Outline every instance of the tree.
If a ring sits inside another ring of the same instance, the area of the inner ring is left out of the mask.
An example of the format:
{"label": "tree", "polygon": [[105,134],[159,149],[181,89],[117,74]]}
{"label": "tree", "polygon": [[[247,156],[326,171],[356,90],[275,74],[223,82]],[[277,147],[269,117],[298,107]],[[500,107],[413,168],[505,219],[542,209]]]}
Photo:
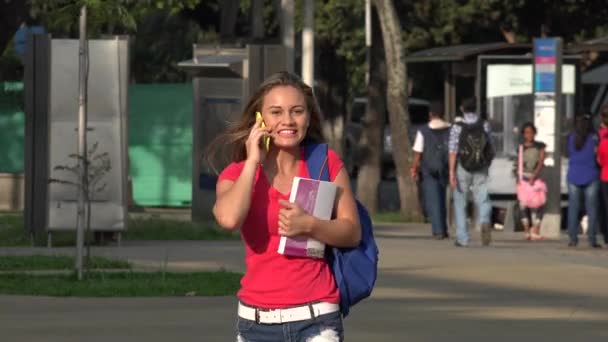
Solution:
{"label": "tree", "polygon": [[127,34],[137,32],[137,21],[159,10],[167,11],[170,15],[175,15],[187,10],[192,10],[199,2],[195,0],[152,0],[136,1],[114,0],[70,0],[62,1],[30,0],[33,14],[39,17],[45,24],[49,32],[53,32],[70,36],[75,36],[78,28],[78,17],[80,9],[85,5],[89,10],[88,30],[92,38],[102,34]]}
{"label": "tree", "polygon": [[383,50],[382,33],[377,15],[372,15],[372,42],[369,65],[369,83],[367,89],[367,105],[363,123],[364,128],[358,150],[360,150],[363,158],[359,171],[357,181],[357,197],[372,214],[378,211],[378,187],[381,177],[381,162],[385,121],[386,103],[386,67]]}
{"label": "tree", "polygon": [[[315,38],[318,54],[316,65],[316,92],[324,117],[323,127],[325,136],[329,141],[330,146],[339,153],[343,153],[344,131],[346,124],[346,114],[354,96],[364,93],[365,55],[364,8],[361,0],[329,0],[315,5]],[[301,32],[302,22],[301,18],[296,18],[296,28]],[[304,11],[297,11],[299,15]]]}
{"label": "tree", "polygon": [[0,56],[12,39],[19,26],[25,21],[28,16],[28,2],[24,0],[5,0],[0,2]]}
{"label": "tree", "polygon": [[401,26],[392,0],[373,0],[380,20],[387,68],[387,103],[393,147],[393,157],[395,164],[399,189],[400,205],[400,212],[406,217],[413,219],[421,219],[419,208],[416,184],[409,176],[408,168],[412,161],[413,156],[408,135],[408,129],[410,122],[408,110],[407,77]]}
{"label": "tree", "polygon": [[[85,198],[85,203],[86,207],[84,220],[84,224],[86,235],[86,247],[87,251],[84,266],[88,274],[91,265],[90,262],[91,258],[90,247],[92,237],[91,234],[91,200],[95,200],[95,195],[104,191],[107,187],[107,183],[103,182],[106,174],[112,170],[111,162],[108,152],[97,152],[100,143],[95,142],[92,147],[88,150],[84,159],[79,155],[74,153],[69,154],[69,158],[75,160],[75,163],[70,165],[57,165],[53,167],[54,171],[65,173],[65,178],[50,178],[48,183],[54,183],[77,188],[78,192],[83,191]],[[80,171],[82,163],[87,165],[87,179],[83,182],[84,179],[80,179]]]}

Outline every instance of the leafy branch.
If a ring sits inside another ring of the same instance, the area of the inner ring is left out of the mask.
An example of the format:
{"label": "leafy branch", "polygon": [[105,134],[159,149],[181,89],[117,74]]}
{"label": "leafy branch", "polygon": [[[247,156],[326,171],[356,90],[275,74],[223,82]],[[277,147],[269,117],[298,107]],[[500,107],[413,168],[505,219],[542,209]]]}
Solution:
{"label": "leafy branch", "polygon": [[[49,178],[49,184],[57,184],[74,187],[84,193],[84,200],[86,208],[85,223],[87,250],[86,265],[87,273],[90,265],[91,216],[91,200],[95,195],[104,191],[108,183],[102,182],[106,174],[110,172],[112,168],[110,157],[108,152],[98,152],[99,143],[95,142],[87,152],[87,154],[84,158],[77,154],[71,154],[67,157],[76,161],[72,164],[68,165],[58,165],[53,168],[54,171],[66,173],[73,176],[67,179],[53,178]],[[87,176],[84,180],[80,178],[81,164],[86,164]],[[77,180],[68,179],[73,178]]]}

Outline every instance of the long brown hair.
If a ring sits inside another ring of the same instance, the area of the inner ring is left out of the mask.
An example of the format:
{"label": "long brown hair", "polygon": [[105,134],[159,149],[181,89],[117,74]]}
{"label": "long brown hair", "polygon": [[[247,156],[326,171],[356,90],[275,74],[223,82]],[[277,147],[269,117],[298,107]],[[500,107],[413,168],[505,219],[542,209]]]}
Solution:
{"label": "long brown hair", "polygon": [[583,148],[586,143],[589,136],[593,134],[593,129],[591,123],[590,116],[586,115],[581,115],[583,116],[579,116],[575,119],[574,134],[575,139],[574,141],[575,148],[578,152]]}
{"label": "long brown hair", "polygon": [[306,109],[309,115],[309,125],[304,139],[304,143],[321,143],[325,141],[322,133],[321,122],[321,113],[313,92],[312,88],[304,83],[299,77],[288,72],[283,71],[274,74],[265,79],[255,92],[250,98],[242,113],[241,118],[211,142],[207,148],[205,154],[205,159],[208,164],[213,170],[217,170],[214,164],[214,160],[219,149],[227,147],[232,150],[226,156],[230,156],[229,161],[234,162],[239,162],[245,160],[247,156],[245,143],[256,120],[256,112],[261,111],[264,98],[268,92],[276,87],[283,86],[290,86],[295,88],[301,92],[304,96],[306,105]]}

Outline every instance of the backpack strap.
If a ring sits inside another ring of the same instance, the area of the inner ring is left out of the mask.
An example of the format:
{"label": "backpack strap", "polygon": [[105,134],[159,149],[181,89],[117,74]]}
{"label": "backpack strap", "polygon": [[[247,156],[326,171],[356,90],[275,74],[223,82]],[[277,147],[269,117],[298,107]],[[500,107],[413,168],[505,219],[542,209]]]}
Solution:
{"label": "backpack strap", "polygon": [[519,181],[523,181],[523,144],[520,144],[519,146],[518,161],[518,175]]}
{"label": "backpack strap", "polygon": [[328,158],[328,144],[317,144],[311,143],[304,146],[304,150],[305,154],[305,158],[308,170],[311,178],[324,181],[330,181],[329,170],[327,166]]}

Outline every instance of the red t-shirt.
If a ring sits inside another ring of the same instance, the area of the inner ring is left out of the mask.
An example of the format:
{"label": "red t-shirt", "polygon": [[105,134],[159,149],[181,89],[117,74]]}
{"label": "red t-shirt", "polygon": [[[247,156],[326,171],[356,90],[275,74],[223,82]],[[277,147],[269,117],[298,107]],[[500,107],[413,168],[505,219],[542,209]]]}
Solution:
{"label": "red t-shirt", "polygon": [[600,180],[603,182],[608,182],[608,128],[602,128],[599,132],[600,143],[597,149],[597,157],[599,164],[601,168]]}
{"label": "red t-shirt", "polygon": [[[325,259],[290,257],[282,255],[277,252],[280,238],[278,231],[278,213],[280,208],[279,199],[289,200],[289,194],[282,194],[271,185],[265,176],[262,169],[258,167],[254,182],[251,205],[248,215],[241,228],[241,234],[246,250],[245,262],[247,270],[241,281],[241,288],[237,295],[242,302],[254,306],[264,308],[284,308],[319,301],[334,303],[339,303],[339,291],[336,286],[333,275]],[[231,163],[220,175],[218,181],[225,180],[235,181],[239,177],[245,162]],[[344,165],[334,150],[328,150],[328,163],[330,178],[332,182]],[[303,156],[299,161],[298,177],[310,178]]]}

